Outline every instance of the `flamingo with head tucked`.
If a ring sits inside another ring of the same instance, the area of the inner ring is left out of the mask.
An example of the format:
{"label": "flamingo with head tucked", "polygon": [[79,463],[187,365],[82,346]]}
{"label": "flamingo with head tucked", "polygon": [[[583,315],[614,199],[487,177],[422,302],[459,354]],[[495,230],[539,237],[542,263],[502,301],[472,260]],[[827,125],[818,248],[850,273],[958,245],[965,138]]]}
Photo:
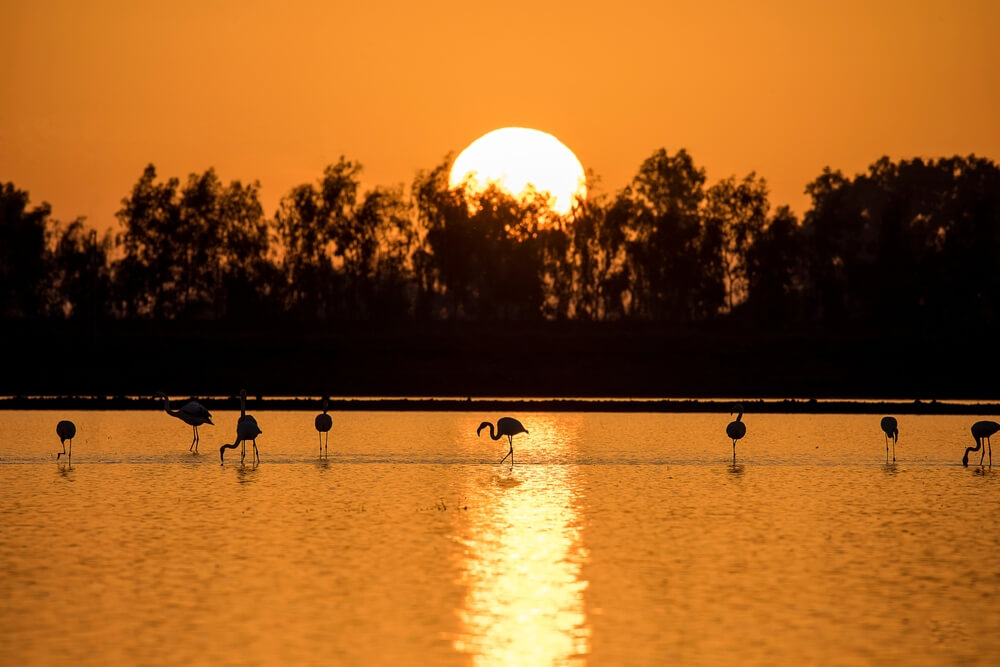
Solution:
{"label": "flamingo with head tucked", "polygon": [[509,452],[501,459],[500,464],[509,456],[511,459],[511,468],[514,464],[514,456],[512,442],[513,436],[522,433],[528,434],[528,432],[520,422],[516,419],[508,417],[502,417],[497,422],[495,431],[493,424],[485,421],[481,423],[477,429],[477,437],[484,428],[489,428],[490,437],[494,440],[498,440],[504,436],[508,437],[510,448]]}
{"label": "flamingo with head tucked", "polygon": [[738,403],[733,406],[730,414],[738,412],[737,419],[727,425],[726,430],[727,435],[732,439],[733,449],[733,465],[736,465],[736,441],[743,438],[746,433],[746,425],[742,422],[743,412],[743,405]]}
{"label": "flamingo with head tucked", "polygon": [[992,459],[990,440],[990,436],[1000,431],[1000,424],[992,421],[979,421],[974,424],[971,429],[972,434],[976,442],[976,446],[967,448],[964,454],[962,462],[963,466],[968,466],[968,456],[970,452],[983,450],[981,457],[980,465],[982,465],[986,452],[983,448],[984,441],[989,451],[989,467],[991,467]]}
{"label": "flamingo with head tucked", "polygon": [[213,425],[211,413],[202,405],[196,401],[190,401],[178,410],[171,411],[169,405],[169,399],[164,393],[158,392],[155,397],[164,399],[164,406],[165,412],[169,415],[177,418],[189,425],[193,426],[193,440],[188,450],[198,455],[198,445],[199,441],[198,426],[204,424]]}
{"label": "flamingo with head tucked", "polygon": [[898,439],[898,424],[896,419],[890,416],[886,416],[881,419],[880,425],[885,435],[886,447],[886,463],[888,463],[889,455],[889,438],[892,437],[892,459],[894,463],[896,461],[894,451],[894,447]]}
{"label": "flamingo with head tucked", "polygon": [[323,412],[315,417],[315,427],[319,434],[320,442],[320,455],[323,455],[327,447],[324,447],[323,434],[326,433],[326,444],[328,445],[329,432],[332,427],[332,418],[327,414],[328,406],[328,397],[324,395],[322,402]]}

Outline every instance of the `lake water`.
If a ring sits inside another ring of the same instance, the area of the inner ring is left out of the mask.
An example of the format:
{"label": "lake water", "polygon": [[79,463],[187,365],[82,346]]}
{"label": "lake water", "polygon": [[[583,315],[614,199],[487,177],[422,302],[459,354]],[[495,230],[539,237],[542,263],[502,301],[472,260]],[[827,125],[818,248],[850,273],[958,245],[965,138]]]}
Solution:
{"label": "lake water", "polygon": [[[959,465],[975,417],[901,417],[896,465],[887,465],[878,415],[745,415],[748,433],[737,447],[738,467],[724,432],[729,414],[519,413],[530,434],[515,437],[516,466],[497,465],[507,444],[474,434],[479,421],[503,416],[465,413],[335,413],[327,460],[320,460],[311,412],[259,412],[261,465],[241,467],[238,450],[219,466],[218,446],[231,441],[237,413],[217,412],[215,427],[201,427],[200,457],[188,453],[192,429],[161,412],[0,412],[0,660],[1,664],[666,664],[995,664],[1000,649],[1000,472]],[[68,417],[78,425],[71,466],[56,462],[55,422]]]}

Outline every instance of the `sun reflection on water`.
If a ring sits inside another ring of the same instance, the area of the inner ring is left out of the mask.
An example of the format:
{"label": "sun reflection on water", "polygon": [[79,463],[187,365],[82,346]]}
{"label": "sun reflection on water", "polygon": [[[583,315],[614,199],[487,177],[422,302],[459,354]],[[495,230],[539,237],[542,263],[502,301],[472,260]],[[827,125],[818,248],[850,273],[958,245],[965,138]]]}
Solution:
{"label": "sun reflection on water", "polygon": [[[589,652],[590,633],[583,598],[588,583],[581,577],[581,567],[586,558],[579,522],[573,465],[519,465],[510,470],[503,466],[482,474],[478,487],[470,491],[478,500],[461,537],[465,547],[461,579],[468,592],[459,615],[464,632],[454,640],[455,649],[473,655],[476,664],[552,664],[583,659]],[[567,448],[568,442],[565,420],[560,421],[560,438],[554,438],[554,425],[534,418],[529,428],[533,451]]]}

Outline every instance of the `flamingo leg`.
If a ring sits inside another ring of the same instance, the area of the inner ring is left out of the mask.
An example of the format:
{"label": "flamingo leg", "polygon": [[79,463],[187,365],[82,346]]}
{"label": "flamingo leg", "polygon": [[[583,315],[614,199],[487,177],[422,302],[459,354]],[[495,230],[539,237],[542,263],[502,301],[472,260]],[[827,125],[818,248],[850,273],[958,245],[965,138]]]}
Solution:
{"label": "flamingo leg", "polygon": [[988,450],[989,448],[989,466],[991,469],[992,465],[992,457],[990,439],[988,436],[986,439]]}
{"label": "flamingo leg", "polygon": [[70,439],[70,445],[68,455],[68,457],[71,465],[72,451],[72,439]]}
{"label": "flamingo leg", "polygon": [[885,439],[886,453],[886,463],[888,463],[889,455],[889,449],[888,438],[887,434],[884,434]]}
{"label": "flamingo leg", "polygon": [[325,437],[324,448],[324,456],[328,458],[328,446],[329,432],[327,432]]}
{"label": "flamingo leg", "polygon": [[[981,457],[980,466],[982,466],[985,458],[986,452],[986,447],[981,447]],[[988,438],[982,438],[976,442],[982,446],[983,442],[984,441],[988,442]]]}
{"label": "flamingo leg", "polygon": [[511,462],[512,460],[511,466],[513,466],[513,454],[512,443],[509,452],[503,457],[499,463],[503,463],[508,457],[511,457]]}
{"label": "flamingo leg", "polygon": [[63,450],[62,452],[58,453],[57,454],[57,461],[58,461],[60,457],[66,453],[65,441],[63,440],[61,443]]}
{"label": "flamingo leg", "polygon": [[892,448],[892,459],[894,463],[896,460],[894,449],[895,444],[896,440],[894,436],[894,438]]}
{"label": "flamingo leg", "polygon": [[241,440],[241,465],[243,465],[245,458],[245,440]]}
{"label": "flamingo leg", "polygon": [[259,452],[256,444],[256,440],[255,439],[252,441],[253,447],[254,458],[255,464],[259,464],[260,461],[259,456]]}
{"label": "flamingo leg", "polygon": [[319,440],[319,455],[322,456],[323,446],[323,436],[322,432],[318,432]]}
{"label": "flamingo leg", "polygon": [[736,441],[734,438],[733,443],[733,464],[735,467],[736,463]]}

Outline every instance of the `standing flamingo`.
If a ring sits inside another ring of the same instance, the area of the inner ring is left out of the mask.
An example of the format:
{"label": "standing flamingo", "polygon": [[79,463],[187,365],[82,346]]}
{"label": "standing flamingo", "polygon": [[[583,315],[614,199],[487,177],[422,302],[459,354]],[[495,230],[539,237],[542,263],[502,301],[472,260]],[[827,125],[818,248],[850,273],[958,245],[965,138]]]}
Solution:
{"label": "standing flamingo", "polygon": [[888,463],[889,455],[889,443],[888,438],[893,437],[892,456],[893,463],[896,461],[894,451],[894,447],[898,439],[898,424],[896,419],[890,416],[886,416],[881,419],[880,425],[885,435],[886,447],[886,463]]}
{"label": "standing flamingo", "polygon": [[325,449],[323,439],[323,434],[326,433],[326,444],[328,445],[329,432],[332,427],[332,418],[327,414],[328,406],[328,397],[324,396],[322,400],[323,413],[315,416],[315,427],[319,434],[320,442],[320,455],[323,455]]}
{"label": "standing flamingo", "polygon": [[76,426],[72,421],[66,420],[62,420],[57,423],[56,430],[57,435],[60,439],[63,447],[63,451],[57,454],[57,462],[63,454],[67,454],[65,443],[66,439],[70,441],[70,448],[68,454],[68,458],[71,462],[72,446],[72,440],[76,434]]}
{"label": "standing flamingo", "polygon": [[510,449],[508,453],[500,462],[501,464],[509,455],[511,459],[511,468],[514,464],[514,459],[512,443],[513,436],[522,432],[528,435],[528,432],[518,420],[510,417],[502,417],[497,421],[496,432],[492,423],[485,421],[481,423],[477,429],[477,437],[484,428],[489,428],[490,436],[493,440],[499,440],[502,436],[507,436],[509,441]]}
{"label": "standing flamingo", "polygon": [[732,439],[733,447],[733,464],[735,467],[736,461],[736,441],[743,438],[746,433],[746,425],[742,422],[743,412],[743,405],[738,403],[733,406],[730,414],[738,412],[737,419],[727,425],[726,430],[727,436]]}
{"label": "standing flamingo", "polygon": [[193,427],[193,441],[188,450],[198,455],[198,445],[199,441],[198,426],[204,424],[214,425],[212,421],[210,412],[202,405],[196,401],[190,401],[178,410],[171,411],[169,405],[169,399],[164,393],[160,392],[156,394],[155,398],[163,398],[165,402],[164,405],[165,412],[169,415],[179,419]]}
{"label": "standing flamingo", "polygon": [[256,443],[256,437],[262,434],[262,432],[253,416],[246,414],[245,404],[246,402],[246,391],[241,389],[241,415],[238,420],[236,440],[231,444],[225,444],[220,447],[220,465],[224,465],[224,449],[234,449],[242,443],[241,456],[241,465],[244,461],[245,457],[245,441],[249,439],[253,442],[254,464],[260,463],[259,454]]}
{"label": "standing flamingo", "polygon": [[[989,451],[989,468],[992,464],[992,460],[990,440],[990,436],[1000,431],[1000,424],[992,421],[978,421],[971,428],[972,434],[976,442],[976,446],[967,448],[964,454],[962,462],[963,466],[968,466],[968,456],[970,452],[983,450],[983,442],[985,442]],[[980,465],[982,465],[986,451],[984,450],[981,455]]]}

